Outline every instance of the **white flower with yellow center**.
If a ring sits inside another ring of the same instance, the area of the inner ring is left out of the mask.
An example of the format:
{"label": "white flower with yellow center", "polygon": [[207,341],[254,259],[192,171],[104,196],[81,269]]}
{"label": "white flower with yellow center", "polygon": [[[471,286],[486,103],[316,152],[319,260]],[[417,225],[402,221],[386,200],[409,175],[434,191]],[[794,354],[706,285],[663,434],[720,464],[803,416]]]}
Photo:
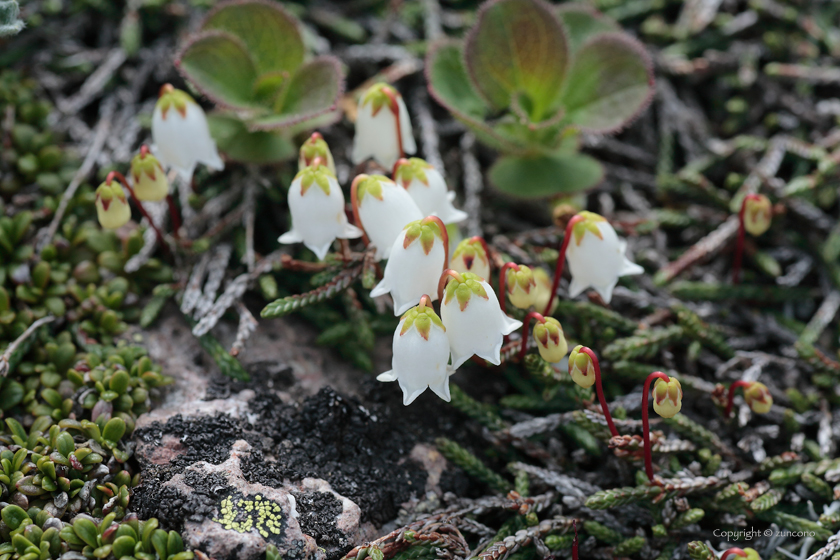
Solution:
{"label": "white flower with yellow center", "polygon": [[394,242],[408,223],[419,220],[424,217],[417,206],[405,190],[386,177],[379,175],[368,176],[363,174],[354,179],[351,191],[351,199],[356,220],[356,224],[363,228],[372,246],[376,247],[376,260],[388,258]]}
{"label": "white flower with yellow center", "polygon": [[451,349],[453,370],[465,362],[474,354],[498,366],[501,362],[500,352],[504,337],[523,325],[520,321],[510,318],[502,312],[498,299],[490,285],[475,274],[446,271],[452,277],[445,286],[441,310],[441,318],[445,326]]}
{"label": "white flower with yellow center", "polygon": [[453,369],[448,366],[450,351],[450,344],[443,324],[432,308],[430,299],[426,296],[421,298],[419,305],[411,309],[403,315],[393,337],[392,369],[377,376],[377,380],[385,382],[398,381],[404,396],[404,405],[409,405],[428,388],[445,401],[450,402],[450,393],[448,379]]}
{"label": "white flower with yellow center", "polygon": [[455,208],[452,203],[456,194],[448,190],[445,180],[441,173],[421,158],[411,158],[409,159],[401,159],[395,164],[393,175],[395,182],[406,190],[418,206],[424,215],[436,215],[446,224],[459,223],[469,216],[464,212]]}
{"label": "white flower with yellow center", "polygon": [[642,267],[630,261],[626,256],[626,241],[619,239],[613,227],[600,215],[584,211],[577,215],[580,219],[572,226],[572,238],[569,243],[566,252],[572,277],[572,281],[569,290],[569,297],[575,297],[590,287],[596,290],[606,303],[610,302],[613,290],[621,276],[636,275],[645,272]]}
{"label": "white flower with yellow center", "polygon": [[185,181],[190,181],[197,163],[202,163],[213,170],[222,170],[225,166],[218,153],[215,143],[210,134],[205,114],[199,105],[185,92],[173,88],[169,83],[162,87],[153,113],[152,122],[153,151],[165,167],[175,169]]}
{"label": "white flower with yellow center", "polygon": [[335,177],[325,165],[316,164],[305,168],[296,175],[288,192],[288,203],[291,213],[292,227],[290,231],[281,235],[278,242],[286,244],[301,242],[317,256],[322,261],[336,238],[348,239],[359,238],[363,232],[349,223],[345,213],[345,201],[343,193]]}
{"label": "white flower with yellow center", "polygon": [[408,112],[401,95],[396,89],[386,83],[377,83],[370,87],[362,96],[359,102],[355,129],[356,127],[352,156],[352,163],[359,164],[370,158],[390,170],[398,159],[407,154],[416,153],[416,145]]}
{"label": "white flower with yellow center", "polygon": [[383,280],[371,290],[371,296],[375,297],[390,293],[393,298],[395,315],[399,316],[418,303],[424,294],[433,294],[433,298],[437,300],[437,287],[441,274],[446,267],[448,237],[445,226],[438,217],[431,216],[422,220],[409,223],[394,242],[384,272]]}

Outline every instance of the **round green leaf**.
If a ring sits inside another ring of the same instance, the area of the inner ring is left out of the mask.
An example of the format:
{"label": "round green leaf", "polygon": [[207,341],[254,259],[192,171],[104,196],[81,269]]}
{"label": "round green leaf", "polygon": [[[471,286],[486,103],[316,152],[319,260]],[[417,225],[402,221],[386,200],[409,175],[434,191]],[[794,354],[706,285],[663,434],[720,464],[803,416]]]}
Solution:
{"label": "round green leaf", "polygon": [[[244,123],[233,115],[215,113],[208,116],[208,123],[212,136],[216,142],[220,151],[224,153],[228,159],[249,163],[274,163],[291,159],[297,158],[297,149],[281,132],[261,131],[250,132]],[[150,375],[156,376],[155,372],[146,372]]]}
{"label": "round green leaf", "polygon": [[232,107],[246,108],[252,105],[254,100],[253,87],[258,75],[252,59],[243,43],[238,37],[219,31],[201,33],[185,46],[178,57],[176,63],[181,71],[199,90],[216,103]]}
{"label": "round green leaf", "polygon": [[613,31],[617,32],[621,30],[617,23],[586,4],[567,3],[556,6],[556,12],[565,30],[569,48],[572,55],[590,38],[600,33]]}
{"label": "round green leaf", "polygon": [[511,195],[523,198],[534,198],[566,193],[580,192],[596,185],[603,179],[603,168],[598,161],[584,154],[575,153],[555,156],[541,156],[530,158],[515,156],[503,156],[493,165],[489,172],[490,181],[497,189]]}

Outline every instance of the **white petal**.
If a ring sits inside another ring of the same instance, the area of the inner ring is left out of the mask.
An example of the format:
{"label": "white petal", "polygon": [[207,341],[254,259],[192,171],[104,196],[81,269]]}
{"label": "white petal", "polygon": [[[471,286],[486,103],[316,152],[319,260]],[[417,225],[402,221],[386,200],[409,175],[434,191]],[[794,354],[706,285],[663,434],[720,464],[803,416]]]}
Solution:
{"label": "white petal", "polygon": [[504,319],[496,296],[489,284],[481,282],[489,298],[485,299],[473,294],[463,312],[455,296],[450,301],[441,305],[441,318],[446,328],[446,333],[449,338],[453,361],[453,370],[465,362],[473,353],[498,364],[498,351],[503,339],[503,331],[509,332],[514,320]]}
{"label": "white petal", "polygon": [[381,382],[390,382],[397,381],[398,377],[394,370],[389,370],[378,375],[376,379]]}
{"label": "white petal", "polygon": [[424,339],[413,326],[404,333],[401,332],[405,320],[401,320],[394,334],[393,343],[392,372],[396,375],[404,395],[404,404],[409,404],[430,385],[439,386],[442,379],[448,379],[449,370],[447,364],[449,356],[449,341],[442,329],[435,325],[431,326],[428,335],[428,340]]}
{"label": "white petal", "polygon": [[215,170],[223,169],[224,164],[218,154],[215,143],[210,135],[205,115],[201,107],[189,101],[186,106],[184,117],[173,107],[168,110],[165,119],[160,108],[156,107],[153,114],[152,127],[152,134],[154,142],[153,151],[164,166],[174,168],[187,181],[191,180],[195,165],[200,162]]}
{"label": "white petal", "polygon": [[415,178],[407,185],[407,191],[425,216],[436,215],[446,224],[461,222],[469,216],[465,213],[454,208],[451,203],[450,193],[443,177],[435,168],[426,168],[427,185]]}
{"label": "white petal", "polygon": [[360,103],[355,126],[355,134],[352,155],[353,164],[359,164],[371,157],[386,168],[391,169],[396,161],[400,157],[397,133],[397,122],[393,113],[385,106],[381,107],[378,113],[374,117],[372,102],[364,106]]}
{"label": "white petal", "polygon": [[363,231],[354,225],[348,222],[345,226],[344,231],[336,237],[343,239],[355,239],[360,237],[363,235]]}
{"label": "white petal", "polygon": [[445,375],[439,382],[435,384],[430,384],[429,388],[443,400],[447,402],[451,401],[450,389],[449,384],[449,376]]}
{"label": "white petal", "polygon": [[[416,144],[413,135],[412,127],[408,111],[402,97],[400,95],[397,99],[399,110],[398,110],[401,127],[403,147],[405,154],[414,154],[416,151]],[[391,165],[387,166],[389,169],[393,166],[393,162]]]}
{"label": "white petal", "polygon": [[617,278],[615,282],[610,283],[599,286],[594,286],[594,288],[604,301],[606,303],[610,303],[613,291],[617,283]]}
{"label": "white petal", "polygon": [[[390,288],[387,281],[387,275],[371,290],[370,295],[372,297],[378,297],[390,293]],[[401,313],[397,313],[397,315],[401,315]]]}
{"label": "white petal", "polygon": [[570,285],[568,294],[569,298],[574,298],[585,290],[589,285],[584,283],[577,277],[573,277]]}
{"label": "white petal", "polygon": [[298,243],[303,241],[303,236],[294,230],[290,230],[290,231],[283,234],[278,238],[278,242],[285,244],[289,244]]}
{"label": "white petal", "polygon": [[637,264],[632,262],[625,257],[620,273],[620,276],[625,276],[636,275],[644,273],[644,268]]}
{"label": "white petal", "polygon": [[[349,225],[344,210],[345,205],[343,192],[335,179],[329,178],[329,194],[325,193],[317,184],[311,184],[304,195],[302,191],[302,179],[298,178],[293,181],[288,193],[288,203],[292,218],[292,230],[309,249],[313,251],[320,260],[324,258],[329,250],[332,243],[339,235],[343,235],[347,230]],[[293,242],[294,237],[290,237],[288,242],[281,237],[283,243]]]}
{"label": "white petal", "polygon": [[424,217],[414,202],[405,190],[399,187],[395,183],[382,181],[382,201],[371,195],[364,196],[359,206],[359,216],[372,245],[377,249],[376,256],[378,260],[389,257],[394,242],[402,231],[406,224]]}
{"label": "white petal", "polygon": [[512,318],[502,313],[502,334],[506,335],[510,334],[524,325],[521,321]]}
{"label": "white petal", "polygon": [[440,276],[444,269],[445,252],[442,242],[436,238],[428,254],[425,253],[419,239],[414,241],[405,249],[404,244],[406,232],[404,229],[395,240],[391,249],[388,262],[385,268],[383,281],[377,286],[386,285],[382,288],[391,293],[394,300],[394,309],[395,315],[400,316],[410,308],[418,304],[423,294],[428,294],[434,302],[437,298],[437,287]]}

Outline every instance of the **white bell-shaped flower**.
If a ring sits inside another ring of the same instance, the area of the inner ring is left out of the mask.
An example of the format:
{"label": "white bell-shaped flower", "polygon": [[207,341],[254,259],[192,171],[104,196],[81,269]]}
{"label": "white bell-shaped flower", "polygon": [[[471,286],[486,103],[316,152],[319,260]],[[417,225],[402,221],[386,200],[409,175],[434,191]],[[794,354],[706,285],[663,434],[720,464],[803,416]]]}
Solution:
{"label": "white bell-shaped flower", "polygon": [[642,267],[630,261],[626,256],[626,241],[619,238],[611,225],[600,215],[585,211],[578,214],[581,219],[572,226],[572,238],[569,243],[566,252],[572,277],[572,281],[569,290],[569,297],[574,297],[590,287],[596,290],[606,303],[610,302],[613,290],[621,276],[636,275],[645,272]]}
{"label": "white bell-shaped flower", "polygon": [[225,166],[218,153],[216,145],[210,134],[204,111],[186,92],[173,88],[169,83],[161,87],[161,93],[154,110],[152,120],[152,133],[154,144],[152,150],[166,168],[175,168],[185,181],[190,181],[197,163],[202,163],[213,170],[222,170]]}
{"label": "white bell-shaped flower", "polygon": [[390,293],[393,298],[395,315],[399,316],[413,306],[417,305],[424,294],[432,294],[437,300],[437,287],[441,274],[446,267],[448,238],[445,226],[438,217],[430,216],[422,220],[409,223],[393,243],[382,281],[372,289],[370,296],[375,297]]}
{"label": "white bell-shaped flower", "polygon": [[325,257],[331,245],[336,238],[349,239],[357,238],[362,235],[362,231],[348,222],[345,212],[345,201],[343,193],[335,177],[325,165],[317,164],[305,168],[296,175],[288,192],[288,204],[291,212],[292,228],[278,239],[280,243],[288,244],[302,242],[321,260]]}
{"label": "white bell-shaped flower", "polygon": [[450,402],[450,393],[448,379],[453,369],[448,366],[450,346],[444,325],[432,308],[430,299],[426,296],[420,299],[420,304],[404,314],[394,334],[393,343],[392,369],[377,376],[377,380],[385,382],[398,381],[404,396],[404,405],[409,405],[428,388],[445,401]]}
{"label": "white bell-shaped flower", "polygon": [[356,223],[362,227],[369,238],[370,244],[376,247],[376,259],[381,260],[389,257],[394,242],[408,223],[422,219],[423,215],[408,193],[386,177],[379,175],[363,175],[354,178],[351,194]]}
{"label": "white bell-shaped flower", "polygon": [[455,208],[452,203],[456,194],[448,190],[445,180],[441,173],[423,159],[417,158],[403,159],[397,161],[394,167],[393,177],[396,183],[406,189],[418,206],[424,215],[437,215],[446,224],[458,223],[466,219],[468,214]]}
{"label": "white bell-shaped flower", "polygon": [[474,354],[498,366],[501,360],[500,351],[505,336],[522,326],[521,322],[505,315],[501,310],[498,298],[489,284],[474,274],[446,271],[452,276],[445,288],[441,308],[441,317],[449,338],[452,357],[452,370],[456,369]]}
{"label": "white bell-shaped flower", "polygon": [[359,100],[352,157],[353,164],[360,164],[370,157],[390,171],[397,159],[416,152],[416,145],[408,112],[401,95],[396,89],[386,83],[377,83],[370,87]]}
{"label": "white bell-shaped flower", "polygon": [[486,243],[483,238],[476,236],[461,241],[454,250],[449,266],[453,270],[460,273],[469,272],[474,274],[483,279],[489,279],[491,274],[489,254]]}

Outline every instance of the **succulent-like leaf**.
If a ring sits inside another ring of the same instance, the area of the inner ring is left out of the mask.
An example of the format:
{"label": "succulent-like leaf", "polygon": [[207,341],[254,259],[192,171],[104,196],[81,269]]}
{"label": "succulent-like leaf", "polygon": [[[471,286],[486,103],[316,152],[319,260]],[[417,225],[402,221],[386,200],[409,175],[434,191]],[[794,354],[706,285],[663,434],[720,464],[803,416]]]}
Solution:
{"label": "succulent-like leaf", "polygon": [[261,75],[268,72],[284,72],[293,73],[304,61],[305,47],[300,29],[296,19],[282,8],[279,3],[260,0],[235,0],[220,4],[208,14],[202,25],[202,30],[220,30],[225,31],[241,39],[246,49],[252,56],[257,74]]}
{"label": "succulent-like leaf", "polygon": [[603,168],[598,161],[584,154],[575,153],[571,154],[532,157],[506,156],[499,158],[489,171],[489,179],[497,189],[517,197],[528,198],[542,197],[562,193],[570,193],[583,191],[596,185],[603,179]]}
{"label": "succulent-like leaf", "polygon": [[429,91],[433,98],[462,122],[471,128],[483,142],[496,149],[510,151],[521,149],[497,133],[484,119],[490,108],[475,90],[470,81],[463,58],[462,44],[449,41],[439,43],[428,52],[426,62],[426,74]]}
{"label": "succulent-like leaf", "polygon": [[600,13],[592,7],[586,4],[568,3],[556,6],[556,12],[566,32],[569,50],[573,56],[588,39],[600,33],[609,32],[621,32],[620,28],[616,22]]}
{"label": "succulent-like leaf", "polygon": [[212,136],[216,142],[218,147],[229,159],[241,162],[261,164],[278,162],[296,158],[297,150],[285,134],[271,131],[249,131],[245,123],[232,115],[223,113],[213,113],[208,116],[208,124]]}
{"label": "succulent-like leaf", "polygon": [[203,33],[193,38],[182,50],[178,56],[176,63],[182,74],[209,98],[218,104],[230,107],[247,107],[253,104],[255,96],[254,86],[258,74],[252,57],[241,39],[231,34],[219,31]]}
{"label": "succulent-like leaf", "polygon": [[334,111],[343,92],[343,80],[339,61],[330,55],[308,61],[298,69],[275,102],[274,109],[276,114],[251,121],[249,127],[255,130],[268,130],[288,127]]}
{"label": "succulent-like leaf", "polygon": [[465,46],[465,55],[469,74],[478,92],[495,108],[499,110],[509,107],[513,94],[524,95],[527,99],[527,111],[533,122],[544,120],[556,106],[568,63],[568,50],[564,30],[552,8],[541,0],[494,0],[485,4],[479,12],[478,21],[469,34]]}
{"label": "succulent-like leaf", "polygon": [[562,97],[562,102],[566,110],[567,121],[589,131],[608,132],[617,130],[624,126],[644,109],[650,101],[653,91],[653,76],[651,62],[643,46],[627,35],[616,33],[604,33],[595,36],[584,44],[577,53],[569,70]]}

